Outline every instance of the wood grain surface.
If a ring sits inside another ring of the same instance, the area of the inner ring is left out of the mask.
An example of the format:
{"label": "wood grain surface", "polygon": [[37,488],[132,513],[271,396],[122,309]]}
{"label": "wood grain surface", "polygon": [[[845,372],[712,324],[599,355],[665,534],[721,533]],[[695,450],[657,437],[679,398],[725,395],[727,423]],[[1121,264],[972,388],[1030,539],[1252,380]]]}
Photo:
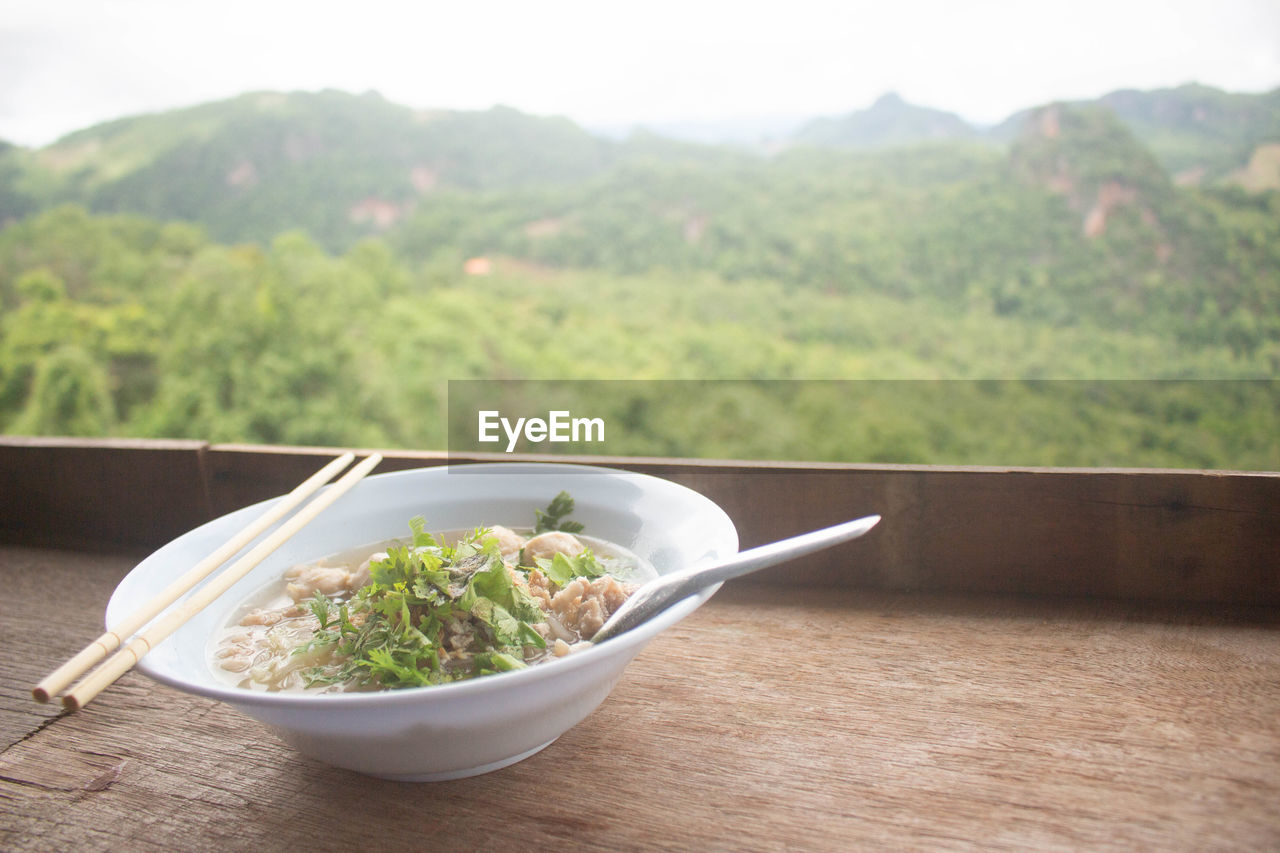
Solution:
{"label": "wood grain surface", "polygon": [[956,595],[731,585],[644,650],[600,709],[545,750],[510,768],[473,779],[433,784],[390,783],[326,767],[298,756],[258,724],[214,702],[185,695],[131,673],[78,715],[61,715],[28,699],[27,685],[98,631],[106,598],[131,562],[123,557],[0,545],[0,574],[7,590],[0,613],[0,726],[0,850],[288,850],[563,849],[642,850],[1047,849],[1272,850],[1280,848],[1280,632],[1275,608],[1154,606],[987,595]]}

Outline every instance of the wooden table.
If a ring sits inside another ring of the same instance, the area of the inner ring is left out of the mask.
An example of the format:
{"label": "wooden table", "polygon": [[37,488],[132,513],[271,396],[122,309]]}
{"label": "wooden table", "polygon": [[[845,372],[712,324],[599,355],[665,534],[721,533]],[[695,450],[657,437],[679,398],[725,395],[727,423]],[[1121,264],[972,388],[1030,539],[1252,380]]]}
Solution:
{"label": "wooden table", "polygon": [[[848,849],[853,848],[1280,849],[1280,635],[1273,560],[1263,565],[1189,550],[1158,592],[1128,597],[1060,593],[1067,573],[1053,548],[1040,555],[1051,594],[1027,591],[1033,572],[1008,572],[1022,541],[1015,530],[989,548],[995,568],[959,583],[976,543],[956,533],[951,566],[930,541],[913,543],[919,561],[867,558],[905,547],[890,535],[863,554],[850,550],[730,586],[644,650],[600,709],[545,750],[510,768],[473,779],[433,784],[391,783],[323,766],[292,752],[259,724],[216,703],[182,694],[131,673],[79,714],[64,714],[30,700],[29,685],[99,631],[106,598],[144,550],[125,535],[110,549],[86,550],[55,541],[39,499],[5,506],[10,532],[0,546],[0,644],[0,850],[344,849],[373,844],[379,849]],[[980,474],[958,504],[918,503],[925,520],[977,500],[990,509],[1002,477],[1028,501],[1038,474],[1044,501],[1098,502],[1088,488],[1051,473],[766,467],[755,475],[782,484],[789,500],[815,482],[878,479],[880,490],[943,488],[932,479]],[[41,446],[0,443],[0,485],[36,487],[31,470],[56,479],[70,452],[96,459],[102,477],[116,464],[138,478],[141,459],[160,483],[192,448]],[[194,448],[206,455],[198,513],[223,511],[217,491],[255,478],[224,473],[244,463],[268,495],[284,491],[263,466],[294,482],[321,457],[298,451]],[[1221,475],[1200,475],[1219,492],[1209,515],[1278,512],[1272,475],[1243,475],[1224,492]],[[634,462],[701,485],[728,506],[745,467],[664,462]],[[776,491],[737,500],[746,545],[777,533],[755,516],[777,519]],[[1150,555],[1114,559],[1077,583],[1138,587]],[[1232,549],[1264,560],[1270,523],[1243,534],[1236,523]],[[1146,533],[1123,526],[1089,544],[1101,553]],[[1170,486],[1154,473],[1131,472],[1130,494]],[[855,504],[869,496],[845,481],[838,491]],[[165,511],[187,524],[177,491]],[[1192,564],[1218,576],[1212,585],[1185,568]],[[1221,594],[1193,599],[1184,590],[1213,588]],[[423,456],[404,455],[390,464],[422,464]],[[151,538],[169,537],[164,515]],[[1158,501],[1147,506],[1154,516],[1171,511]],[[137,505],[102,510],[128,517]],[[841,569],[854,583],[828,583]],[[1196,541],[1214,528],[1201,518]],[[89,499],[68,492],[65,507]]]}

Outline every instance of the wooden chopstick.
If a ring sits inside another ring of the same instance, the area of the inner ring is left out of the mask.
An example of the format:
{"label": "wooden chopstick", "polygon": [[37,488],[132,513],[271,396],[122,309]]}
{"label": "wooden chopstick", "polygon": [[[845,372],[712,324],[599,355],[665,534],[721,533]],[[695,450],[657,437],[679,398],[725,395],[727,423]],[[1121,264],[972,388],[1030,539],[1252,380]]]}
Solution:
{"label": "wooden chopstick", "polygon": [[104,633],[34,687],[31,693],[38,702],[46,702],[118,648],[125,638],[135,633],[199,582],[255,539],[270,526],[293,510],[350,463],[356,456],[349,452],[333,460],[274,504],[265,512],[224,544],[120,622],[115,628]]}
{"label": "wooden chopstick", "polygon": [[354,486],[382,461],[382,456],[375,452],[358,463],[340,479],[304,507],[245,555],[192,594],[185,601],[161,616],[151,626],[73,687],[62,699],[63,706],[77,711],[134,666],[149,651],[224,593],[258,564]]}

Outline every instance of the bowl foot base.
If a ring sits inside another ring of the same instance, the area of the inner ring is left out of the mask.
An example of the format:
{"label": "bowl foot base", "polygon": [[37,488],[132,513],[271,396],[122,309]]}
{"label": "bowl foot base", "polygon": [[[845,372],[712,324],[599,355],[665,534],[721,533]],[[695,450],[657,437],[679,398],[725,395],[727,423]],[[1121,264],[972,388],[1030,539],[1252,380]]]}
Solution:
{"label": "bowl foot base", "polygon": [[367,774],[375,777],[394,781],[413,782],[423,782],[446,781],[470,777],[498,770],[516,763],[537,753],[554,742],[558,738],[554,738],[542,744],[522,753],[493,762],[474,767],[437,773],[413,774]]}

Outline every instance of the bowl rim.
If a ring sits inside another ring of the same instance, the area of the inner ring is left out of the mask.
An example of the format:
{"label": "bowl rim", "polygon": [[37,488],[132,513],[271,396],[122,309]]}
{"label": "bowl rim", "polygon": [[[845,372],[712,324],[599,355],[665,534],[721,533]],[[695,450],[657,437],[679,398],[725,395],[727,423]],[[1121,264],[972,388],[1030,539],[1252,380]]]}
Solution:
{"label": "bowl rim", "polygon": [[[641,625],[608,641],[529,668],[434,685],[344,693],[266,692],[192,681],[153,665],[146,655],[134,667],[154,680],[185,692],[220,700],[236,706],[270,707],[277,709],[335,709],[357,705],[398,706],[420,702],[427,696],[438,696],[440,702],[481,697],[493,691],[511,689],[525,683],[567,677],[577,671],[612,658],[635,654],[654,636],[694,612],[723,585],[717,584],[686,598]],[[549,469],[559,468],[571,474],[606,474],[641,480],[680,492],[701,503],[724,523],[734,553],[741,546],[735,524],[721,506],[698,491],[662,477],[624,469],[563,462],[509,462],[446,464],[430,465],[370,475],[366,480],[385,481],[436,471],[443,473],[480,473],[477,468],[499,473],[537,470],[538,475],[555,473]],[[173,538],[143,559],[120,580],[107,604],[106,615],[110,614],[121,586],[148,561],[175,542],[238,513],[250,514],[261,511],[284,496],[276,496],[218,516]]]}

